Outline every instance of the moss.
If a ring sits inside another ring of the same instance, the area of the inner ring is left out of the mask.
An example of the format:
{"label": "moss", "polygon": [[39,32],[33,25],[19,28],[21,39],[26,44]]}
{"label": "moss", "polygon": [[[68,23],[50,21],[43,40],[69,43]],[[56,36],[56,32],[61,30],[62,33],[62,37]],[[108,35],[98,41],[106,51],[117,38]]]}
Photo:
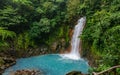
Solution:
{"label": "moss", "polygon": [[4,59],[3,61],[2,57],[0,57],[0,65],[1,67],[4,63]]}

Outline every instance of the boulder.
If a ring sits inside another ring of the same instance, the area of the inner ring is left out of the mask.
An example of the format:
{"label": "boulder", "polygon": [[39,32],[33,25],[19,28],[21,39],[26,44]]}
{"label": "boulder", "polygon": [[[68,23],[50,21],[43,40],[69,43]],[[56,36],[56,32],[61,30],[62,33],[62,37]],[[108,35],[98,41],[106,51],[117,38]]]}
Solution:
{"label": "boulder", "polygon": [[66,74],[67,75],[86,75],[88,74],[83,74],[79,71],[73,71]]}

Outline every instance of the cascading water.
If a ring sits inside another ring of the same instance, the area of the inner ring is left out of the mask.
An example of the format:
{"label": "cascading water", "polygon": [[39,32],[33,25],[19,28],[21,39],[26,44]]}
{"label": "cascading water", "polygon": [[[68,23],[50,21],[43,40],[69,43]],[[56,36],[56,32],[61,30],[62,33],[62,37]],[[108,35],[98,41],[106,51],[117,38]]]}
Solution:
{"label": "cascading water", "polygon": [[78,20],[78,24],[75,26],[74,31],[74,35],[73,33],[71,44],[72,48],[70,53],[66,54],[62,54],[62,57],[65,58],[71,59],[78,60],[80,59],[80,55],[79,50],[82,48],[79,48],[81,43],[80,42],[80,38],[79,37],[82,33],[83,29],[85,25],[86,17],[83,17]]}

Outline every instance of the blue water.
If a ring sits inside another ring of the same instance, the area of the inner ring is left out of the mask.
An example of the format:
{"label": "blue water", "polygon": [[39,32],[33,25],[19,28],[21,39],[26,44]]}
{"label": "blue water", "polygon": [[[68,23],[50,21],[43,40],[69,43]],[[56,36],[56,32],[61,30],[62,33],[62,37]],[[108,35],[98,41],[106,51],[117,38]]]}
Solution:
{"label": "blue water", "polygon": [[76,60],[64,59],[59,56],[61,55],[55,54],[47,54],[49,55],[35,56],[36,57],[22,58],[17,60],[16,65],[13,66],[5,70],[6,71],[2,74],[5,75],[10,75],[10,72],[13,71],[25,69],[33,69],[42,70],[45,74],[46,75],[64,75],[69,72],[72,71],[81,71],[83,73],[88,73],[89,64],[88,66],[87,61],[83,60]]}

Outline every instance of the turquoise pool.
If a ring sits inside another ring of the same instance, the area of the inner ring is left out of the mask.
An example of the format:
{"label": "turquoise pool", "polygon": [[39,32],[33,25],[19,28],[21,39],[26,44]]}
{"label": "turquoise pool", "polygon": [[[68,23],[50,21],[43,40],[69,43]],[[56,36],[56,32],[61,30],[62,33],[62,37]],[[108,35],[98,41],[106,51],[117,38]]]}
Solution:
{"label": "turquoise pool", "polygon": [[72,71],[81,71],[83,73],[88,73],[89,66],[87,62],[88,61],[82,60],[84,59],[78,60],[64,59],[58,54],[49,54],[47,55],[37,56],[26,58],[24,58],[18,59],[16,65],[13,66],[5,70],[6,71],[2,74],[5,75],[9,75],[10,73],[10,72],[18,70],[27,69],[33,69],[42,70],[45,74],[46,75],[64,75],[69,72]]}

